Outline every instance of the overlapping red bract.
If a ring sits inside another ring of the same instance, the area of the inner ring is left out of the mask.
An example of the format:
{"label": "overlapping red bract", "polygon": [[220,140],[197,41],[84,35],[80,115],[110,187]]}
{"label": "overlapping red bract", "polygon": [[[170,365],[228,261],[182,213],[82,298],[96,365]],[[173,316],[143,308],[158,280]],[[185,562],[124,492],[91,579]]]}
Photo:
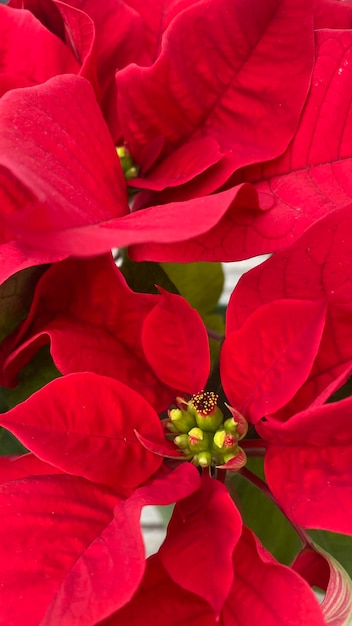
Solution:
{"label": "overlapping red bract", "polygon": [[13,384],[17,374],[40,347],[49,342],[53,360],[62,374],[84,371],[89,371],[115,378],[130,386],[143,395],[159,412],[168,407],[178,394],[193,393],[205,385],[210,367],[207,334],[199,314],[181,297],[164,291],[158,295],[134,293],[127,285],[121,273],[114,264],[112,257],[108,255],[84,260],[69,259],[50,268],[38,282],[30,314],[19,330],[2,345],[3,381],[4,385]]}
{"label": "overlapping red bract", "polygon": [[351,397],[339,402],[311,407],[289,419],[285,424],[269,418],[266,422],[258,424],[257,428],[259,433],[269,444],[265,459],[265,475],[271,490],[290,519],[302,526],[310,528],[321,528],[352,535],[351,517],[348,513],[352,496],[352,488],[350,476],[350,470],[352,459],[352,436],[349,416],[351,412]]}
{"label": "overlapping red bract", "polygon": [[[349,517],[352,444],[349,425],[350,399],[324,404],[351,373],[349,241],[351,198],[351,7],[334,0],[272,0],[266,1],[198,0],[149,3],[132,0],[99,4],[91,0],[11,0],[9,7],[0,6],[0,111],[1,255],[0,281],[22,268],[78,256],[91,257],[115,246],[130,246],[135,260],[233,260],[281,249],[296,241],[242,281],[229,306],[226,338],[221,357],[221,379],[229,400],[255,425],[267,448],[265,462],[266,481],[285,512],[298,524],[352,533]],[[108,257],[56,263],[40,280],[29,318],[3,348],[5,382],[9,382],[42,344],[50,340],[52,356],[63,374],[0,419],[32,452],[19,458],[0,459],[0,512],[2,523],[0,609],[16,623],[47,624],[164,624],[166,619],[207,626],[236,626],[264,622],[268,625],[322,626],[322,612],[306,582],[305,554],[297,560],[294,571],[275,562],[246,527],[224,487],[186,462],[173,471],[162,464],[163,432],[156,410],[164,409],[177,393],[196,392],[205,385],[209,369],[208,340],[200,318],[183,299],[161,290],[160,296],[132,293]],[[146,566],[139,518],[143,505],[177,502],[164,545]],[[129,213],[125,183],[114,147],[126,141],[141,170],[130,186],[144,189]],[[228,189],[208,196],[226,182]],[[20,46],[13,55],[10,47],[19,40]]]}
{"label": "overlapping red bract", "polygon": [[282,413],[282,417],[287,417],[305,408],[331,383],[350,369],[352,352],[350,326],[351,314],[351,276],[350,271],[352,260],[351,248],[349,244],[352,223],[351,208],[349,205],[318,221],[288,249],[277,253],[273,257],[244,276],[234,292],[230,301],[227,314],[227,329],[230,333],[241,327],[250,314],[259,306],[281,298],[296,298],[307,301],[325,301],[327,306],[326,321],[320,345],[310,373],[305,383]]}
{"label": "overlapping red bract", "polygon": [[[174,473],[164,474],[137,490],[128,498],[118,490],[74,476],[67,475],[52,475],[30,476],[4,483],[0,486],[0,506],[3,541],[0,548],[4,565],[1,572],[0,604],[3,615],[11,615],[14,624],[26,620],[29,625],[63,623],[72,625],[95,624],[123,606],[133,595],[144,572],[144,549],[139,520],[142,507],[151,504],[169,504],[188,495],[199,486],[199,477],[194,467],[188,464],[178,468]],[[21,586],[21,594],[13,593],[13,583]]]}

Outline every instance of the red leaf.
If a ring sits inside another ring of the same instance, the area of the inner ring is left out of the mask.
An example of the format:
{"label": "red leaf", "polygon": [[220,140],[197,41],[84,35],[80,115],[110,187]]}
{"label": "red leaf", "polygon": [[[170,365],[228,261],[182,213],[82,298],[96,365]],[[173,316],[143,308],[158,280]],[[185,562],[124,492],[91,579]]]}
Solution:
{"label": "red leaf", "polygon": [[21,456],[0,456],[0,483],[2,483],[29,477],[39,476],[41,475],[60,474],[63,472],[54,466],[44,462],[31,453],[28,453]]}
{"label": "red leaf", "polygon": [[126,4],[133,8],[141,17],[143,21],[144,31],[144,47],[148,55],[150,62],[154,61],[160,52],[162,39],[164,33],[174,18],[200,0],[168,0],[166,3],[165,0],[132,0],[125,0]]}
{"label": "red leaf", "polygon": [[146,450],[135,437],[134,428],[147,437],[161,436],[162,428],[158,416],[149,404],[136,392],[115,380],[89,373],[70,375],[56,379],[9,412],[1,416],[1,424],[10,430],[32,451],[41,459],[71,474],[75,474],[120,489],[130,489],[145,481],[149,477],[161,466],[162,459]]}
{"label": "red leaf", "polygon": [[53,0],[61,14],[65,25],[65,35],[74,55],[80,65],[80,70],[79,74],[89,80],[94,88],[98,98],[100,95],[96,73],[95,35],[95,28],[94,23],[90,17],[84,12],[59,0]]}
{"label": "red leaf", "polygon": [[[116,245],[123,247],[132,245],[131,256],[136,260],[177,261],[181,262],[204,261],[229,261],[235,259],[238,252],[234,247],[234,236],[238,237],[245,258],[256,253],[257,245],[263,245],[262,236],[256,237],[250,249],[242,246],[248,230],[260,220],[261,212],[255,190],[252,186],[245,184],[221,193],[182,202],[172,202],[166,205],[153,206],[117,219],[113,219],[94,225],[47,233],[45,243],[38,233],[26,233],[26,237],[34,245],[40,248],[44,245],[66,254],[76,254],[79,245],[80,256],[91,256],[93,250],[97,255]],[[264,243],[268,247],[268,236]]]}
{"label": "red leaf", "polygon": [[[178,624],[202,626],[253,626],[253,624],[262,624],[266,626],[281,626],[285,624],[292,626],[324,626],[325,622],[319,605],[307,583],[291,569],[276,562],[266,551],[248,529],[244,528],[243,533],[235,549],[233,558],[234,582],[219,621],[217,621],[211,609],[194,594],[184,590],[172,581],[156,555],[148,559],[146,573],[138,592],[130,603],[109,619],[103,622],[102,626],[118,626],[129,623],[133,626],[138,626],[142,623],[148,626],[162,626],[166,624]],[[214,582],[220,571],[212,571]],[[187,561],[183,566],[186,573],[188,566]]]}
{"label": "red leaf", "polygon": [[173,582],[162,565],[157,554],[147,560],[145,575],[137,592],[130,602],[117,613],[103,622],[100,626],[120,626],[127,623],[131,626],[140,626],[143,622],[143,626],[161,626],[179,624],[183,626],[218,626],[211,608],[196,595],[185,590]]}
{"label": "red leaf", "polygon": [[[305,1],[271,0],[264,5],[256,0],[235,4],[227,0],[197,3],[181,13],[170,25],[165,35],[160,56],[151,68],[130,66],[117,74],[119,114],[124,135],[137,161],[144,168],[141,159],[147,145],[161,136],[164,140],[164,156],[184,142],[204,136],[217,140],[223,154],[230,152],[234,169],[255,162],[273,158],[283,151],[294,133],[309,85],[313,59],[312,20],[311,10]],[[277,64],[277,53],[281,63]]]}
{"label": "red leaf", "polygon": [[351,280],[352,251],[349,241],[352,225],[351,205],[332,213],[316,223],[287,250],[278,253],[273,257],[244,276],[236,288],[230,301],[227,317],[228,333],[239,328],[252,312],[262,305],[282,297],[306,300],[320,300],[324,298],[327,304],[326,322],[319,350],[310,375],[306,383],[287,408],[285,416],[291,415],[307,407],[322,390],[342,374],[351,363],[352,348],[350,327],[351,319]]}
{"label": "red leaf", "polygon": [[[39,248],[30,252],[29,264],[33,265],[53,260],[53,252],[50,248],[50,232],[94,223],[128,213],[123,176],[114,147],[89,83],[79,77],[70,75],[55,77],[39,87],[9,91],[0,101],[1,126],[0,137],[2,148],[0,170],[3,228],[7,229],[3,240],[5,244],[17,235],[19,237],[11,260],[14,265],[12,274],[18,269],[15,256],[21,251],[28,252],[28,241],[35,232],[41,242]],[[60,260],[67,253],[61,249],[55,256]],[[50,134],[44,129],[50,128]],[[4,280],[8,275],[1,275]]]}
{"label": "red leaf", "polygon": [[[163,296],[135,293],[129,288],[110,255],[82,260],[68,259],[61,263],[55,264],[47,271],[38,284],[30,313],[18,332],[1,346],[5,386],[13,384],[15,377],[41,345],[50,341],[53,360],[61,373],[66,374],[81,371],[92,371],[101,375],[113,377],[139,392],[158,410],[162,411],[173,402],[180,388],[170,389],[155,375],[146,358],[142,343],[142,326],[147,315],[161,300]],[[175,311],[175,318],[181,315]]]}
{"label": "red leaf", "polygon": [[[12,624],[26,624],[30,626],[36,626],[41,623],[47,607],[76,562],[109,523],[113,515],[113,508],[118,498],[107,489],[77,477],[59,476],[42,476],[8,483],[0,486],[0,511],[2,540],[0,544],[0,554],[2,565],[0,575],[0,601],[1,613]],[[86,570],[80,582],[80,589],[87,593],[94,582],[94,571]]]}
{"label": "red leaf", "polygon": [[207,333],[199,313],[189,305],[187,301],[181,297],[167,292],[159,287],[162,296],[157,306],[149,313],[145,319],[142,331],[142,342],[145,354],[156,375],[167,385],[177,389],[181,392],[193,394],[203,388],[209,375],[210,367],[210,357]]}
{"label": "red leaf", "polygon": [[[43,626],[49,626],[53,624],[64,624],[68,626],[86,626],[87,623],[94,624],[126,604],[137,589],[145,571],[144,547],[140,525],[141,508],[148,505],[168,505],[187,496],[199,487],[199,474],[192,464],[184,464],[166,477],[154,480],[149,485],[136,490],[130,498],[117,504],[114,511],[114,519],[89,547],[68,573],[59,591],[56,595],[42,622]],[[82,585],[86,579],[89,585],[82,594]],[[90,582],[86,572],[91,574]]]}
{"label": "red leaf", "polygon": [[69,73],[75,74],[79,72],[79,65],[72,54],[60,39],[47,30],[30,12],[1,5],[0,10],[0,51],[1,63],[0,96],[10,87],[7,81],[13,81],[13,87],[27,87],[43,82],[58,74]]}
{"label": "red leaf", "polygon": [[351,426],[348,418],[352,407],[352,397],[339,402],[309,409],[290,418],[285,424],[269,418],[267,422],[257,424],[258,433],[270,443],[265,458],[265,475],[270,488],[290,519],[302,526],[310,528],[321,528],[337,532],[352,534],[352,521],[349,512],[352,495],[352,483],[350,475],[350,469],[352,462],[352,439]]}
{"label": "red leaf", "polygon": [[232,558],[233,551],[241,533],[242,522],[239,512],[230,498],[226,488],[220,483],[210,478],[208,474],[203,474],[201,489],[176,505],[175,509],[168,528],[166,539],[159,551],[161,561],[166,570],[174,581],[183,588],[197,594],[209,603],[217,616],[219,616],[230,590],[233,581]]}
{"label": "red leaf", "polygon": [[248,168],[236,183],[244,180],[257,182],[256,187],[262,202],[267,197],[272,206],[272,211],[290,232],[295,236],[297,220],[300,230],[302,217],[306,227],[330,211],[344,206],[352,201],[352,165],[350,145],[352,126],[350,113],[351,103],[352,57],[352,31],[348,30],[321,30],[316,32],[316,49],[317,58],[307,101],[296,133],[289,147],[280,158],[258,167]]}
{"label": "red leaf", "polygon": [[233,564],[235,575],[233,587],[224,608],[223,615],[223,626],[253,626],[253,624],[262,624],[266,626],[283,626],[283,624],[293,626],[325,626],[320,606],[308,584],[290,568],[280,564],[269,554],[250,530],[244,527],[242,536],[235,549],[233,557]]}
{"label": "red leaf", "polygon": [[239,331],[230,332],[223,345],[220,360],[222,380],[225,392],[231,404],[236,408],[249,420],[255,423],[264,416],[276,411],[289,401],[300,386],[304,383],[308,376],[318,349],[325,322],[326,308],[324,303],[293,300],[278,300],[258,308],[245,322]]}

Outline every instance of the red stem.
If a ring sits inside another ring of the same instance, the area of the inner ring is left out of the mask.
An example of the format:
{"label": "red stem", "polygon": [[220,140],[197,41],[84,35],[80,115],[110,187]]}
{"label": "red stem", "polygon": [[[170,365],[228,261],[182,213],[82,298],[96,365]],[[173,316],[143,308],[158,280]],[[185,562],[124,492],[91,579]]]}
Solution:
{"label": "red stem", "polygon": [[314,548],[313,543],[311,539],[304,529],[297,525],[291,520],[287,516],[274,496],[271,491],[267,484],[259,477],[247,468],[243,467],[239,472],[243,477],[253,484],[269,498],[276,505],[286,518],[294,529],[300,538],[303,544],[304,549],[306,547]]}
{"label": "red stem", "polygon": [[221,343],[224,339],[224,335],[221,334],[211,329],[207,328],[207,333],[209,337]]}
{"label": "red stem", "polygon": [[240,445],[246,453],[248,457],[259,456],[264,456],[267,448],[267,443],[260,439],[244,439],[240,441]]}

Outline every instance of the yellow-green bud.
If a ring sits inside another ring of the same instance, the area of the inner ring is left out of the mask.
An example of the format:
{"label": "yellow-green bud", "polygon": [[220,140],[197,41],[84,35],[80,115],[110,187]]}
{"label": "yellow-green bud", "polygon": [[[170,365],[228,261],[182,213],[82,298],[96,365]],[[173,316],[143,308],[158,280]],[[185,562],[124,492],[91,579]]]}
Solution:
{"label": "yellow-green bud", "polygon": [[187,434],[180,434],[175,437],[174,442],[179,448],[184,450],[188,448],[189,444],[189,438]]}
{"label": "yellow-green bud", "polygon": [[212,456],[211,452],[207,451],[203,451],[198,454],[198,462],[199,466],[204,467],[209,467],[211,464],[212,460]]}
{"label": "yellow-green bud", "polygon": [[208,433],[204,432],[199,428],[195,427],[190,430],[188,434],[188,445],[189,449],[193,452],[197,452],[204,451],[209,449],[211,445],[211,438]]}
{"label": "yellow-green bud", "polygon": [[117,156],[119,157],[121,166],[123,170],[124,174],[126,180],[129,180],[138,176],[139,172],[133,161],[131,154],[125,146],[117,146],[116,149]]}
{"label": "yellow-green bud", "polygon": [[176,428],[177,432],[186,433],[192,428],[196,426],[196,421],[193,415],[186,411],[179,408],[174,408],[169,410],[168,414],[172,424]]}

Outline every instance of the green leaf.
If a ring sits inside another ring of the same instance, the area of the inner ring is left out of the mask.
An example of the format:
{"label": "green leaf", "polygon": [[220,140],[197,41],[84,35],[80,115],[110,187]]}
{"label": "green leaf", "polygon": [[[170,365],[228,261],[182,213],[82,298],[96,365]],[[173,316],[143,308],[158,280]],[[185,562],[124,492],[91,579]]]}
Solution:
{"label": "green leaf", "polygon": [[32,301],[34,291],[37,283],[47,266],[40,266],[25,269],[13,275],[0,286],[0,341],[10,334],[16,327],[26,316]]}
{"label": "green leaf", "polygon": [[132,261],[124,251],[123,262],[120,269],[131,289],[137,292],[144,293],[159,293],[156,284],[164,288],[171,293],[179,294],[178,290],[163,269],[160,264],[152,262],[139,262],[139,263]]}
{"label": "green leaf", "polygon": [[[231,480],[229,487],[231,495],[242,515],[245,524],[250,527],[259,538],[263,544],[274,556],[280,562],[286,564],[290,564],[297,553],[301,546],[300,539],[286,518],[267,496],[266,496],[257,488],[245,479],[239,474],[234,474]],[[263,458],[248,458],[247,468],[263,478]]]}
{"label": "green leaf", "polygon": [[[194,308],[199,312],[207,329],[216,333],[221,337],[225,331],[225,324],[224,317],[215,311],[224,286],[224,275],[222,263],[198,262],[185,264],[177,263],[161,263],[160,265],[176,287],[178,291],[189,303]],[[219,356],[221,344],[221,341],[209,337],[209,341],[212,367]]]}
{"label": "green leaf", "polygon": [[7,405],[7,408],[10,409],[26,399],[49,382],[61,375],[55,366],[51,357],[48,346],[44,346],[25,367],[21,372],[19,376],[19,381],[16,387],[10,389],[3,387],[1,389],[1,394]]}
{"label": "green leaf", "polygon": [[19,455],[24,454],[27,450],[16,438],[14,435],[4,428],[0,428],[0,456],[15,455]]}
{"label": "green leaf", "polygon": [[177,288],[179,292],[203,317],[208,313],[213,312],[218,302],[223,290],[224,284],[224,273],[221,263],[199,262],[186,264],[174,263],[161,263],[162,268]]}

